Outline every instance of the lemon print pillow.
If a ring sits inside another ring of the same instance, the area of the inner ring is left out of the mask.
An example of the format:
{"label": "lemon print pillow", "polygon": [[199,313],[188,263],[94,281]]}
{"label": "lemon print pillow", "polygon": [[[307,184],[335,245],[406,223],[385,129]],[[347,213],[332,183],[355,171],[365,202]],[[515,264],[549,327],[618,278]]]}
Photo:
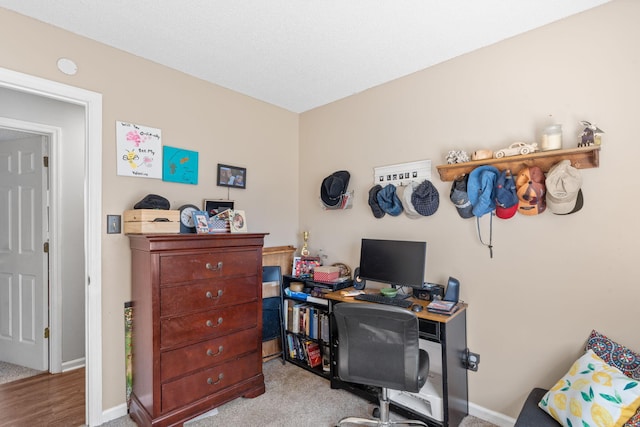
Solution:
{"label": "lemon print pillow", "polygon": [[562,425],[569,427],[607,427],[622,426],[636,411],[640,405],[640,382],[626,376],[618,369],[607,364],[591,350],[589,350],[573,364],[567,374],[562,377],[545,395],[539,403],[539,407],[548,413]]}

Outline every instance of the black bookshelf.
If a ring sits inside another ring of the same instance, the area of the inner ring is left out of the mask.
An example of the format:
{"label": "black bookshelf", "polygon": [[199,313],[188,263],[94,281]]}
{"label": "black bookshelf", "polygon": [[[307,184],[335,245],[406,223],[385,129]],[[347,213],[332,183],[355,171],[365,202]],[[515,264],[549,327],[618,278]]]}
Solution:
{"label": "black bookshelf", "polygon": [[[310,278],[304,278],[288,275],[283,275],[281,295],[284,321],[282,326],[283,348],[286,361],[327,379],[330,378],[331,353],[330,349],[331,337],[328,301],[322,295],[326,293],[352,286],[352,280],[341,282],[325,282],[315,281]],[[316,344],[320,350],[322,361],[318,366],[311,366],[308,352],[304,349],[313,348]],[[288,296],[286,291],[292,282],[299,282],[303,284],[302,298],[297,292]],[[293,325],[293,321],[297,316],[297,324]]]}

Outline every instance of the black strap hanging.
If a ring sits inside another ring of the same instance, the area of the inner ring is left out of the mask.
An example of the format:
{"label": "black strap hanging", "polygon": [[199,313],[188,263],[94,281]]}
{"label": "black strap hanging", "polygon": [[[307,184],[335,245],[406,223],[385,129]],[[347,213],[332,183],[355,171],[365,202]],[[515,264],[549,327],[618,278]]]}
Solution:
{"label": "black strap hanging", "polygon": [[490,229],[489,244],[487,244],[483,241],[480,230],[480,217],[476,217],[477,223],[477,229],[479,238],[481,243],[489,248],[490,254],[490,258],[493,258],[492,234],[492,220],[494,213],[494,211],[493,211],[489,213],[490,221]]}

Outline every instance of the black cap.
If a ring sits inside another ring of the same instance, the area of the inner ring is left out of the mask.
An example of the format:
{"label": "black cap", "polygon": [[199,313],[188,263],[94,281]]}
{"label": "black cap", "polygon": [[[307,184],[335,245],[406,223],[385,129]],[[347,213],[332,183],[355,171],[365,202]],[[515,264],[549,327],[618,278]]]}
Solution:
{"label": "black cap", "polygon": [[170,204],[168,200],[161,196],[153,194],[148,194],[144,198],[134,205],[134,209],[160,209],[167,210],[170,208]]}
{"label": "black cap", "polygon": [[347,189],[350,177],[350,173],[347,171],[337,171],[324,179],[321,186],[320,196],[323,203],[329,207],[337,206],[341,201],[342,197]]}

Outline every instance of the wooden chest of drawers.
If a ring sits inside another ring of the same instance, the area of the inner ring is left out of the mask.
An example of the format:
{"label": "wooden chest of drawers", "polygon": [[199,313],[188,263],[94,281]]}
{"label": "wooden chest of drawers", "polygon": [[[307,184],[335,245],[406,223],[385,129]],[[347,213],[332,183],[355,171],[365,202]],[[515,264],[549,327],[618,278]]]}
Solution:
{"label": "wooden chest of drawers", "polygon": [[261,298],[262,284],[262,248],[265,234],[231,234],[191,235],[129,235],[132,254],[133,345],[133,391],[131,397],[130,414],[139,426],[174,426],[241,396],[250,398],[265,393],[261,354],[262,310]]}

